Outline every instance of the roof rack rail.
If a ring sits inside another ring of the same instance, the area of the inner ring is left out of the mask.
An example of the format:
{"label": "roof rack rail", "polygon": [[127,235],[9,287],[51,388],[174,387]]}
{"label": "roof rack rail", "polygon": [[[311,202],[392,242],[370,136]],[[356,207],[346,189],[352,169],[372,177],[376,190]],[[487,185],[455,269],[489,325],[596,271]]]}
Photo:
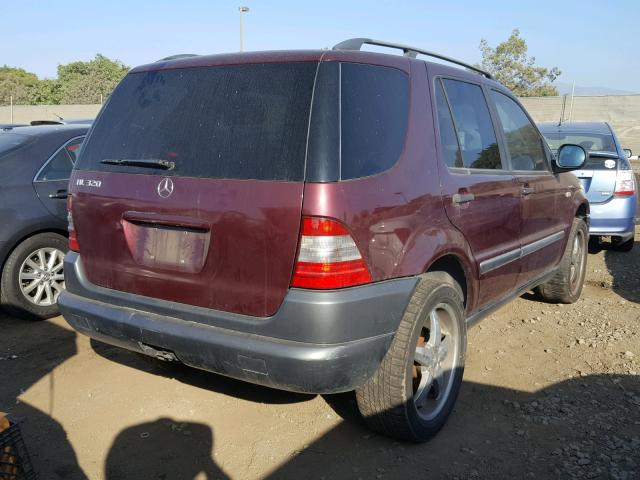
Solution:
{"label": "roof rack rail", "polygon": [[174,60],[178,59],[194,57],[199,56],[196,54],[176,54],[166,57],[162,58],[156,61],[157,62]]}
{"label": "roof rack rail", "polygon": [[455,64],[459,65],[482,75],[489,79],[494,79],[491,74],[479,68],[461,61],[451,58],[441,54],[406,45],[366,38],[352,38],[336,44],[333,48],[335,50],[361,50],[362,46],[366,44],[387,47],[402,50],[405,57],[415,58],[420,54],[436,58]]}

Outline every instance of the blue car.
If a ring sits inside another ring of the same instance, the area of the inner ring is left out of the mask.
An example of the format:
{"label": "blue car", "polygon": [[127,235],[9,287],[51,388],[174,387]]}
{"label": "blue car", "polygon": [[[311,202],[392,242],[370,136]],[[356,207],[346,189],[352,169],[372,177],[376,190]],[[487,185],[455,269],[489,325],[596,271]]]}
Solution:
{"label": "blue car", "polygon": [[580,179],[590,204],[590,237],[599,241],[599,237],[610,236],[614,250],[629,251],[633,248],[637,199],[637,190],[634,174],[627,156],[631,156],[631,151],[623,150],[616,135],[607,123],[581,123],[576,122],[560,124],[538,124],[552,151],[557,152],[562,144],[576,144],[582,146],[590,155],[583,169],[572,172]]}

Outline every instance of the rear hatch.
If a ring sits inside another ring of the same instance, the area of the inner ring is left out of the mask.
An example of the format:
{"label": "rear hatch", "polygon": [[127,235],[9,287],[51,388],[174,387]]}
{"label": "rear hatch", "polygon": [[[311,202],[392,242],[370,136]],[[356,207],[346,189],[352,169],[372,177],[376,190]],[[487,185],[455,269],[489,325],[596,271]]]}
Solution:
{"label": "rear hatch", "polygon": [[590,154],[583,169],[573,172],[579,179],[590,203],[602,203],[610,199],[614,193],[619,160],[613,135],[602,130],[598,132],[562,130],[565,126],[541,126],[542,131],[552,151],[556,154],[560,147],[565,144],[573,144],[581,146]]}
{"label": "rear hatch", "polygon": [[107,288],[192,305],[255,316],[270,316],[277,311],[289,287],[299,238],[305,171],[305,155],[311,102],[317,61],[282,63],[264,63],[133,71],[117,87],[87,138],[71,182],[73,220],[86,273],[90,282]]}
{"label": "rear hatch", "polygon": [[590,152],[589,157],[585,164],[584,168],[573,172],[579,179],[586,193],[588,199],[590,203],[600,203],[605,202],[613,196],[615,190],[618,165],[618,158],[616,154],[604,152]]}

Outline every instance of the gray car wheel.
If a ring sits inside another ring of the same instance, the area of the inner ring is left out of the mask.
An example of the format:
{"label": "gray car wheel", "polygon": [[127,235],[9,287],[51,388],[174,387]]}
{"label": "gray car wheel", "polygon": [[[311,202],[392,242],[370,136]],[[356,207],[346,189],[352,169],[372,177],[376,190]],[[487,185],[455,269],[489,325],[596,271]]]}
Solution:
{"label": "gray car wheel", "polygon": [[67,250],[67,239],[59,234],[47,232],[35,235],[24,240],[13,250],[3,266],[0,287],[0,305],[8,313],[17,317],[28,319],[40,319],[52,317],[58,314],[57,301],[60,294],[65,289],[63,266],[64,255]]}

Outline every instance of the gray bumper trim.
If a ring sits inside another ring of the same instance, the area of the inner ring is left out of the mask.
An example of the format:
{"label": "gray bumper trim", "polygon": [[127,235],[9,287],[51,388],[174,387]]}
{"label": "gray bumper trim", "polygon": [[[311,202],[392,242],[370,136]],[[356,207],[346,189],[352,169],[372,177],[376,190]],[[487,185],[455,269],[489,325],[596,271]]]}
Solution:
{"label": "gray bumper trim", "polygon": [[184,364],[252,382],[288,390],[313,393],[331,393],[351,390],[365,382],[375,371],[384,357],[419,278],[406,278],[336,291],[321,292],[291,289],[275,316],[267,318],[256,318],[174,303],[107,289],[89,283],[84,274],[80,255],[71,252],[65,259],[65,274],[67,290],[59,299],[60,309],[66,320],[80,332],[101,341],[152,355],[155,350],[172,352]]}

